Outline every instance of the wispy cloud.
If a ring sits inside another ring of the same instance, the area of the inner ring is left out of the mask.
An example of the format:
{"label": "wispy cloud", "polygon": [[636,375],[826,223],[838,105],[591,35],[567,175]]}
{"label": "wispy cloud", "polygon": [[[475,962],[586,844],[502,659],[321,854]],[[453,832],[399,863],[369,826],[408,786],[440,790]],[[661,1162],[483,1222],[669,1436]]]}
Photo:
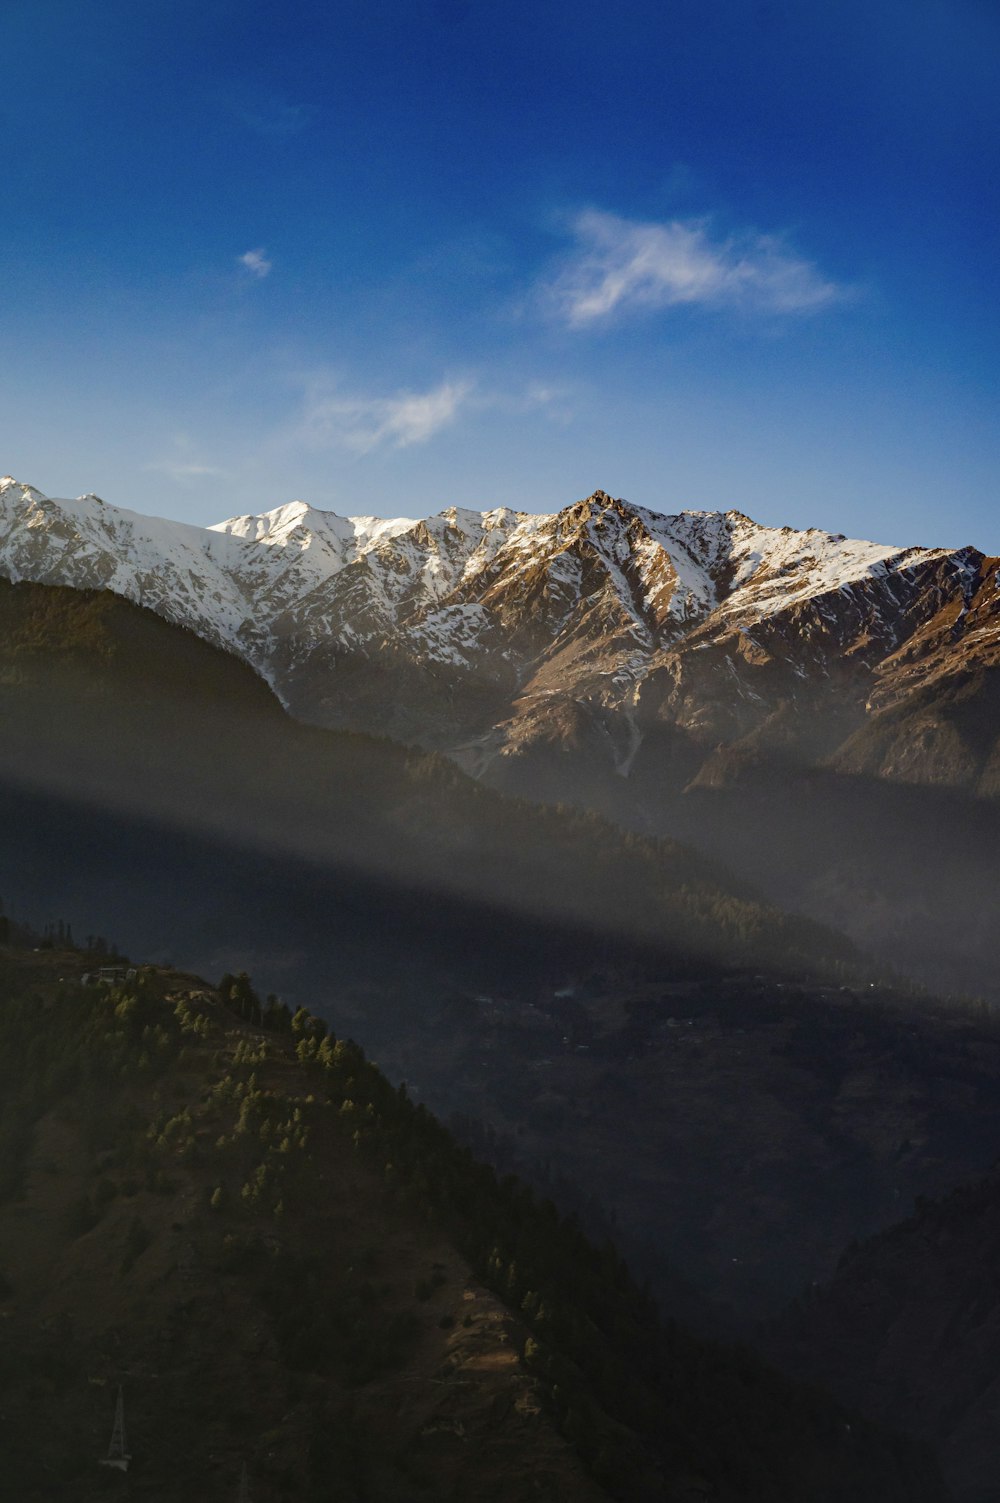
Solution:
{"label": "wispy cloud", "polygon": [[254,278],[260,280],[266,278],[272,269],[273,264],[267,257],[263,247],[249,250],[237,258],[239,262]]}
{"label": "wispy cloud", "polygon": [[299,436],[316,447],[343,447],[359,453],[368,453],[384,444],[399,448],[426,442],[442,429],[452,423],[472,392],[472,383],[467,381],[445,381],[433,389],[423,392],[404,391],[389,397],[348,396],[330,389],[328,381],[310,382]]}
{"label": "wispy cloud", "polygon": [[192,483],[198,480],[208,478],[227,479],[231,478],[230,472],[221,467],[178,460],[168,460],[149,462],[143,466],[144,471],[160,473],[182,484]]}
{"label": "wispy cloud", "polygon": [[553,313],[572,327],[581,328],[632,312],[660,310],[681,305],[736,308],[760,313],[794,314],[812,311],[844,295],[845,290],[821,275],[815,265],[791,252],[777,236],[753,234],[713,240],[705,220],[675,220],[664,223],[635,221],[593,209],[578,214],[571,225],[577,248],[566,258],[558,274],[542,287],[543,299]]}
{"label": "wispy cloud", "polygon": [[525,385],[511,389],[477,390],[470,403],[475,409],[481,411],[492,410],[506,416],[522,417],[540,414],[550,421],[564,426],[574,420],[574,391],[569,385],[530,380]]}

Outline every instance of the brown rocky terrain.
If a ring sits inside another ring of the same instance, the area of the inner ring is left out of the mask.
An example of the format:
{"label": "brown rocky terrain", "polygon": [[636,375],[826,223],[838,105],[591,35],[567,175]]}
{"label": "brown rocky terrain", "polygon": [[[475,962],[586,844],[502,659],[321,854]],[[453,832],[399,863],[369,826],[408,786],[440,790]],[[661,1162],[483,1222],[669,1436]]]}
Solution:
{"label": "brown rocky terrain", "polygon": [[[118,511],[92,497],[56,502],[8,478],[0,484],[0,567],[11,579],[116,590],[246,658],[297,717],[315,723],[381,733],[451,754],[476,775],[525,793],[550,780],[553,757],[571,799],[579,779],[603,777],[606,798],[627,807],[629,778],[639,759],[655,764],[665,785],[678,792],[721,745],[772,744],[809,762],[837,751],[858,728],[954,677],[987,674],[996,666],[998,647],[997,563],[973,549],[891,548],[821,532],[761,527],[738,511],[660,514],[599,492],[548,517],[503,508],[483,514],[452,508],[423,521],[340,518],[297,503],[202,530]],[[912,745],[905,759],[893,755],[880,731],[843,753],[845,768],[977,789],[985,768]],[[662,767],[662,727],[686,746],[686,755]]]}

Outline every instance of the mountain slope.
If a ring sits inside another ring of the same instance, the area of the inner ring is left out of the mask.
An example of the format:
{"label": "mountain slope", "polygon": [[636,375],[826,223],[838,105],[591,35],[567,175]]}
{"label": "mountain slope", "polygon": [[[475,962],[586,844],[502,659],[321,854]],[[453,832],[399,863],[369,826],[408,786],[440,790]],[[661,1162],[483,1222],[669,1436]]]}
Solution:
{"label": "mountain slope", "polygon": [[[927,1456],[767,1369],[752,1353],[704,1344],[676,1326],[664,1331],[611,1248],[598,1250],[523,1187],[475,1164],[426,1113],[391,1088],[354,1045],[333,1039],[309,1014],[262,1010],[247,981],[227,978],[218,992],[196,978],[149,967],[115,985],[81,986],[82,955],[0,945],[0,1068],[6,1107],[0,1144],[3,1341],[0,1387],[6,1477],[24,1503],[121,1495],[171,1500],[195,1490],[205,1501],[233,1496],[240,1463],[249,1463],[255,1497],[391,1503],[421,1496],[485,1503],[534,1499],[675,1503],[834,1503],[944,1499]],[[127,1389],[132,1459],[125,1477],[98,1468],[118,1384]]]}
{"label": "mountain slope", "polygon": [[769,1346],[791,1369],[832,1387],[841,1397],[935,1445],[956,1503],[994,1503],[998,1496],[996,1423],[1000,1392],[1000,1297],[995,1276],[1000,1249],[1000,1176],[995,1169],[986,1179],[962,1186],[941,1200],[919,1200],[913,1216],[845,1255],[835,1277],[789,1311],[769,1332]]}
{"label": "mountain slope", "polygon": [[851,947],[818,926],[787,919],[728,883],[724,872],[676,843],[638,839],[586,815],[536,809],[481,788],[446,763],[381,741],[306,727],[290,719],[263,683],[236,659],[114,596],[0,581],[0,772],[8,784],[209,837],[397,888],[510,915],[511,922],[589,928],[595,939],[711,956],[717,963],[796,958],[804,965],[848,961]]}
{"label": "mountain slope", "polygon": [[[441,1498],[562,1497],[607,1498],[543,1411],[540,1388],[520,1359],[524,1330],[474,1274],[447,1234],[361,1163],[331,1111],[317,1111],[291,1037],[267,1041],[219,1006],[212,991],[194,977],[150,971],[120,990],[80,988],[85,956],[0,951],[0,1031],[4,1039],[5,1103],[0,1216],[4,1350],[0,1360],[0,1431],[8,1486],[25,1502],[104,1498],[110,1489],[124,1497],[232,1499],[242,1464],[248,1464],[254,1499],[406,1500],[431,1486]],[[132,1462],[127,1478],[102,1472],[118,1383],[124,1386]],[[34,1035],[29,1016],[42,1008],[47,1026]],[[283,1126],[270,1153],[263,1124]]]}

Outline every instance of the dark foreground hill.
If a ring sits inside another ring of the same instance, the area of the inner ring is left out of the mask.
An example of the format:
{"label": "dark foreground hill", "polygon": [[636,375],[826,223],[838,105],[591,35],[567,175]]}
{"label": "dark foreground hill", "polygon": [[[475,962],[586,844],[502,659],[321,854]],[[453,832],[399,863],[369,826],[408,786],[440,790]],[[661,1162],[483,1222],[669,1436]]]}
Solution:
{"label": "dark foreground hill", "polygon": [[844,1399],[934,1445],[954,1497],[961,1503],[995,1503],[1000,1496],[997,1417],[1000,1400],[1000,1174],[996,1169],[986,1178],[960,1187],[941,1200],[920,1200],[913,1217],[846,1253],[834,1279],[797,1304],[768,1332],[769,1347],[795,1371],[828,1385]]}
{"label": "dark foreground hill", "polygon": [[[769,1371],[750,1351],[707,1345],[672,1324],[663,1330],[610,1246],[600,1251],[515,1180],[497,1181],[348,1044],[306,1014],[260,1003],[245,980],[228,978],[219,992],[193,977],[148,967],[116,984],[82,985],[79,952],[22,950],[0,947],[0,1314],[0,1428],[6,1488],[22,1503],[106,1498],[229,1500],[245,1463],[258,1502],[377,1503],[412,1500],[712,1500],[722,1503],[911,1503],[944,1498],[927,1455]],[[125,1396],[132,1462],[126,1474],[101,1467],[119,1384]]]}

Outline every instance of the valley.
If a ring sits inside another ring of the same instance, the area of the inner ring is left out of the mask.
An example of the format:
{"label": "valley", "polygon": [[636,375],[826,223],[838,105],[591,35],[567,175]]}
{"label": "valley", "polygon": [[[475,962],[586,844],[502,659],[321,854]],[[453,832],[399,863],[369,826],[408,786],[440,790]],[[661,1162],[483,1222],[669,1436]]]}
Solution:
{"label": "valley", "polygon": [[[633,1267],[649,1277],[664,1307],[695,1320],[698,1299],[716,1306],[702,1315],[708,1327],[731,1329],[781,1308],[789,1294],[831,1276],[847,1243],[898,1221],[919,1197],[942,1193],[1000,1155],[1000,1027],[989,1018],[933,1007],[919,997],[879,990],[861,993],[722,973],[708,981],[648,981],[622,975],[566,1000],[536,992],[534,1000],[469,999],[426,1019],[419,1044],[394,1032],[376,1041],[380,1062],[434,1104],[490,1131],[470,1136],[477,1149],[535,1182],[558,1186],[581,1215],[599,1213],[594,1225],[614,1230]],[[368,998],[363,1019],[370,1028],[378,1014]]]}
{"label": "valley", "polygon": [[[970,606],[984,659],[971,678],[926,668],[890,704],[874,698],[889,643],[912,639],[909,664],[945,648],[920,615],[972,588],[969,559],[924,551],[885,555],[844,544],[779,535],[762,576],[736,577],[761,540],[746,518],[684,523],[686,544],[715,559],[714,607],[695,575],[664,572],[662,537],[675,548],[682,519],[659,519],[659,555],[646,544],[652,517],[598,495],[554,519],[446,519],[440,528],[367,521],[328,529],[309,590],[330,603],[318,574],[356,591],[386,569],[398,589],[459,589],[440,561],[468,571],[497,615],[483,673],[388,639],[386,616],[350,651],[316,619],[309,653],[291,611],[298,511],[272,521],[284,543],[244,521],[207,544],[106,516],[85,497],[69,530],[43,501],[0,590],[0,888],[16,921],[70,918],[76,935],[105,934],[153,969],[211,978],[250,972],[257,987],[363,1045],[394,1087],[444,1120],[477,1157],[535,1187],[600,1244],[610,1237],[667,1316],[703,1341],[759,1340],[759,1322],[789,1322],[788,1299],[834,1283],[847,1246],[888,1235],[910,1212],[989,1172],[1000,1151],[1000,1024],[994,1019],[997,807],[989,788],[988,574],[979,562]],[[790,1337],[774,1360],[919,1443],[905,1404],[883,1404],[827,1331],[809,1362]],[[663,590],[660,646],[645,638],[598,570],[602,528],[619,538],[616,583],[655,563]],[[554,638],[553,572],[523,559],[551,534],[589,583]],[[263,549],[285,634],[266,638],[254,597],[265,577],[245,575],[242,625],[233,606],[232,559],[246,566]],[[553,1497],[591,1497],[560,1443],[544,1440]],[[807,627],[833,591],[861,644]],[[953,1432],[943,1420],[933,1434],[965,1503],[991,1503],[953,1464]],[[719,1475],[695,1497],[785,1499],[774,1477],[757,1493]],[[356,1457],[355,1499],[408,1495]],[[884,760],[893,734],[927,750],[934,776]],[[130,575],[124,563],[156,541],[175,562]],[[340,695],[287,710],[293,683]],[[797,1497],[842,1503],[810,1473]],[[940,736],[910,737],[914,706]],[[301,1233],[325,1247],[336,1231],[326,1222]],[[295,655],[295,674],[275,669],[284,650]],[[849,1285],[843,1320],[849,1327],[858,1298]],[[289,1465],[308,1476],[308,1445]],[[318,522],[297,549],[309,561]],[[399,568],[400,538],[418,554]],[[978,1443],[976,1478],[993,1452]],[[454,1497],[473,1494],[455,1471]]]}

